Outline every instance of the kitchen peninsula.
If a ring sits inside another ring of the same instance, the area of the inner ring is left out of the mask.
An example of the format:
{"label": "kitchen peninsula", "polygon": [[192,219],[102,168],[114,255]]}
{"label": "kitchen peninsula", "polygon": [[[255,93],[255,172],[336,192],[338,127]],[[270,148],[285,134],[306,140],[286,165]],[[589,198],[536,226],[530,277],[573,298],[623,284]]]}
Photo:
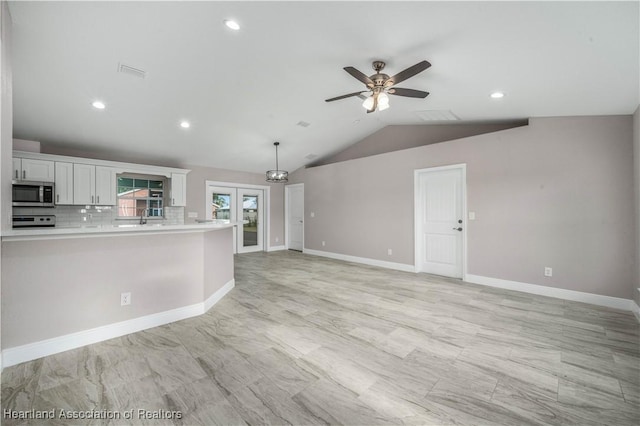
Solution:
{"label": "kitchen peninsula", "polygon": [[[3,361],[7,366],[201,314],[207,311],[234,286],[232,223],[218,224],[119,227],[115,226],[18,230],[7,231],[2,239],[2,302]],[[122,306],[121,299],[127,292],[130,304]]]}
{"label": "kitchen peninsula", "polygon": [[[185,225],[186,179],[189,170],[19,151],[14,151],[14,185],[30,184],[30,179],[55,184],[54,203],[50,208],[36,207],[13,201],[14,228],[2,231],[2,358],[4,367],[205,313],[234,286],[233,223],[226,221]],[[45,227],[18,227],[46,217]]]}

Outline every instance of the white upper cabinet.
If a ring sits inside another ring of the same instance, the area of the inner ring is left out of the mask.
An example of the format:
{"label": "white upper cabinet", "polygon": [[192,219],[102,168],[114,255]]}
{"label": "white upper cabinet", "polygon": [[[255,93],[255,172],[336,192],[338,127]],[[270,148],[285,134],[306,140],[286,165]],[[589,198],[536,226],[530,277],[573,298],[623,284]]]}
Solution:
{"label": "white upper cabinet", "polygon": [[186,206],[186,182],[187,184],[186,174],[178,173],[171,173],[171,206]]}
{"label": "white upper cabinet", "polygon": [[54,161],[50,161],[34,159],[20,158],[13,158],[13,179],[19,180],[36,181],[54,182],[55,178]]}
{"label": "white upper cabinet", "polygon": [[12,179],[17,180],[55,182],[55,204],[64,205],[117,205],[117,175],[125,174],[163,176],[171,179],[171,198],[167,200],[168,191],[164,191],[164,198],[167,206],[186,206],[186,175],[191,170],[82,158],[47,154],[24,151],[13,151],[13,170]]}
{"label": "white upper cabinet", "polygon": [[74,188],[73,187],[73,163],[61,162],[55,162],[55,205],[70,205],[74,204],[73,195]]}
{"label": "white upper cabinet", "polygon": [[73,164],[73,200],[75,205],[116,205],[116,169],[111,167],[98,166],[83,164]]}
{"label": "white upper cabinet", "polygon": [[95,186],[96,204],[101,205],[116,205],[116,170],[111,167],[95,166]]}
{"label": "white upper cabinet", "polygon": [[79,205],[91,205],[95,204],[95,196],[96,166],[84,164],[76,164],[73,165],[73,194],[74,204]]}

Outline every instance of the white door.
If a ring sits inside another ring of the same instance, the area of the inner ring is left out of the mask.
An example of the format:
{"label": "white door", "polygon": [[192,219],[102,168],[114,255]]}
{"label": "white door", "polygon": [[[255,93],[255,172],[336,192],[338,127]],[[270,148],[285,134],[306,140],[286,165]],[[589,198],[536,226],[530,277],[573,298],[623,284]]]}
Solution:
{"label": "white door", "polygon": [[[220,187],[208,186],[208,193],[207,197],[210,203],[206,213],[206,218],[221,221],[237,222],[237,192],[236,188],[226,187]],[[234,253],[237,253],[237,227],[233,227],[233,239]]]}
{"label": "white door", "polygon": [[446,168],[430,171],[424,171],[417,173],[416,183],[418,187],[416,198],[417,252],[416,267],[418,271],[457,278],[462,278],[464,216],[463,207],[463,167]]}
{"label": "white door", "polygon": [[264,251],[263,238],[263,213],[264,209],[263,202],[263,190],[253,189],[237,188],[237,203],[238,219],[240,223],[238,227],[237,244],[237,252],[242,253],[260,251]]}
{"label": "white door", "polygon": [[289,185],[285,187],[287,204],[286,207],[287,217],[286,222],[287,237],[286,244],[288,249],[293,250],[302,251],[304,246],[304,188],[303,184],[296,184],[294,185]]}

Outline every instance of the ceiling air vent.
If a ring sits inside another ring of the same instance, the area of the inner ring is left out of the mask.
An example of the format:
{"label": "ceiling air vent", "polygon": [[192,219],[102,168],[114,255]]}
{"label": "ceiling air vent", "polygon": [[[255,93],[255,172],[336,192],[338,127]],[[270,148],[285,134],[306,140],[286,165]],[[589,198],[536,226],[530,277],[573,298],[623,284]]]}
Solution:
{"label": "ceiling air vent", "polygon": [[318,157],[318,155],[311,153],[304,157],[307,158],[305,159],[312,160]]}
{"label": "ceiling air vent", "polygon": [[304,121],[300,121],[296,124],[299,126],[303,127],[307,127],[311,124],[309,123]]}
{"label": "ceiling air vent", "polygon": [[143,80],[146,76],[146,71],[133,67],[120,63],[118,66],[118,72],[134,76],[139,78],[143,78]]}
{"label": "ceiling air vent", "polygon": [[415,114],[424,121],[434,122],[435,121],[456,121],[461,119],[448,110],[428,110],[426,111],[416,111]]}

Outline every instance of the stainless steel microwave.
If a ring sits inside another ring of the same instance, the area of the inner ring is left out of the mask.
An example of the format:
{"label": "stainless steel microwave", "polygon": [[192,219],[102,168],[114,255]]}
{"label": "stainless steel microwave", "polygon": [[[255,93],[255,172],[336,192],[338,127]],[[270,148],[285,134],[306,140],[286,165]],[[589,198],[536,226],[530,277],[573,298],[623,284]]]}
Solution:
{"label": "stainless steel microwave", "polygon": [[13,206],[18,207],[54,207],[54,183],[48,182],[14,181],[13,184],[12,196]]}

